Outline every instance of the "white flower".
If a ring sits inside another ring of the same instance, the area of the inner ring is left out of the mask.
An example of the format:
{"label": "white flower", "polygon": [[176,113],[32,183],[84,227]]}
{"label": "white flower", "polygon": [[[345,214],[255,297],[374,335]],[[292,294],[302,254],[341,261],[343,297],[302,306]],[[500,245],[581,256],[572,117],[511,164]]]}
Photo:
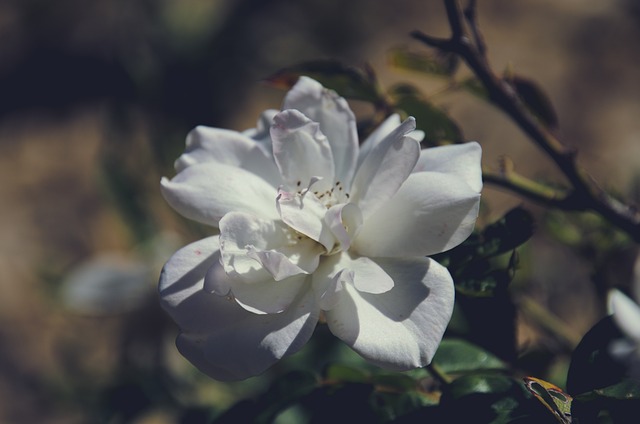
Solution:
{"label": "white flower", "polygon": [[619,290],[614,289],[609,292],[609,310],[613,317],[613,319],[622,333],[625,337],[625,339],[614,341],[610,347],[610,350],[613,356],[627,363],[632,374],[636,378],[640,378],[640,267],[640,256],[637,257],[633,274],[634,278],[633,285],[634,296],[638,302],[635,302]]}
{"label": "white flower", "polygon": [[474,143],[421,150],[413,117],[401,123],[397,115],[391,116],[359,147],[354,115],[344,99],[304,76],[287,94],[282,111],[265,110],[256,128],[243,133],[199,126],[188,135],[186,151],[176,162],[177,175],[171,180],[162,178],[162,193],[169,204],[185,217],[219,228],[219,233],[181,248],[165,265],[160,280],[161,304],[182,329],[176,343],[181,353],[203,372],[219,380],[236,380],[259,374],[282,357],[294,353],[307,342],[322,314],[331,331],[366,359],[389,369],[404,370],[429,364],[451,316],[454,300],[454,285],[445,267],[425,256],[450,249],[466,239],[475,225],[481,192],[480,145]]}

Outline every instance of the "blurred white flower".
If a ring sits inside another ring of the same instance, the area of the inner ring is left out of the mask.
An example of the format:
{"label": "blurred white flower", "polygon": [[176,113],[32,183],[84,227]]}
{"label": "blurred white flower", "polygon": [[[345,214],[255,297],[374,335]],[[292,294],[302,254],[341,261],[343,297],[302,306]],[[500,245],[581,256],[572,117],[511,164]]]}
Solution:
{"label": "blurred white flower", "polygon": [[162,178],[162,193],[169,204],[185,217],[219,228],[219,234],[190,244],[176,252],[162,269],[159,287],[162,306],[182,329],[176,343],[180,352],[203,372],[219,380],[242,379],[259,374],[282,357],[298,351],[310,337],[321,315],[331,331],[366,359],[389,369],[404,370],[429,364],[452,314],[454,289],[450,273],[442,266],[425,256],[445,251],[461,243],[471,233],[477,217],[481,187],[480,145],[473,143],[420,150],[419,141],[423,136],[412,117],[401,123],[397,114],[390,117],[359,147],[355,118],[345,100],[313,80],[303,77],[286,95],[282,111],[264,111],[256,128],[243,133],[199,126],[187,136],[186,151],[176,162],[177,175],[171,180]]}
{"label": "blurred white flower", "polygon": [[637,257],[633,272],[633,286],[632,288],[636,301],[633,300],[619,290],[614,289],[609,292],[609,311],[612,315],[613,319],[626,339],[617,340],[610,346],[611,354],[621,360],[627,363],[631,373],[635,378],[640,378],[640,271],[640,256]]}

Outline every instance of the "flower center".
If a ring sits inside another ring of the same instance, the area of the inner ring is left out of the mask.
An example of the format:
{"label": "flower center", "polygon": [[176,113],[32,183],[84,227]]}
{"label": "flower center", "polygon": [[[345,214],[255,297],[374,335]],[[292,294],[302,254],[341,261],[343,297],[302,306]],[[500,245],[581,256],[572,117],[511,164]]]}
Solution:
{"label": "flower center", "polygon": [[312,180],[307,188],[302,188],[302,181],[297,181],[296,186],[296,192],[302,196],[306,195],[310,192],[314,194],[319,201],[328,209],[336,204],[345,203],[349,201],[350,196],[348,192],[347,193],[344,186],[341,181],[336,181],[330,188],[318,190],[317,186],[321,179],[312,179]]}

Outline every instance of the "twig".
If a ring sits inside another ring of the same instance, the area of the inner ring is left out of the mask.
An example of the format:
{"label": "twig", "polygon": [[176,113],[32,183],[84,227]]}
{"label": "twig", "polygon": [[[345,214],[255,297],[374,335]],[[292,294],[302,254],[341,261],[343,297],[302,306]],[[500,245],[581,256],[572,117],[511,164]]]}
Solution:
{"label": "twig", "polygon": [[[576,152],[568,149],[530,114],[511,85],[494,74],[485,58],[485,49],[475,17],[475,1],[471,2],[465,13],[467,23],[473,35],[473,41],[469,38],[462,24],[462,14],[456,0],[444,0],[450,26],[452,30],[452,36],[446,39],[429,36],[419,31],[412,31],[411,36],[427,45],[448,52],[458,54],[466,63],[487,90],[490,101],[510,117],[531,140],[551,158],[566,177],[572,187],[564,202],[571,202],[571,209],[578,211],[594,210],[614,225],[625,232],[637,242],[640,242],[640,214],[637,209],[622,203],[611,196],[598,186],[594,181],[576,162]],[[509,181],[494,178],[490,181],[503,187],[513,188]],[[533,196],[529,196],[535,200],[541,200]],[[521,191],[513,190],[521,194]]]}

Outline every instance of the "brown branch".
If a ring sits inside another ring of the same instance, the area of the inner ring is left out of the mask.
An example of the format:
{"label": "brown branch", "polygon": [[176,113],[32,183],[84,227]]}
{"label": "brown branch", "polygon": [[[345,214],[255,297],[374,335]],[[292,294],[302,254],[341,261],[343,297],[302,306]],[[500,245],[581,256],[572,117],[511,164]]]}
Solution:
{"label": "brown branch", "polygon": [[[475,17],[474,2],[466,10],[466,21],[474,35],[472,42],[461,23],[463,16],[456,0],[445,0],[447,14],[453,35],[447,39],[432,37],[419,31],[413,31],[411,35],[428,46],[459,55],[466,63],[486,89],[491,102],[511,118],[530,139],[554,161],[571,185],[572,189],[562,204],[572,210],[593,210],[633,238],[636,242],[640,242],[640,214],[638,210],[615,199],[597,185],[594,181],[576,162],[576,152],[567,148],[529,113],[511,85],[494,74],[485,56],[485,49]],[[495,178],[490,181],[507,188],[513,188],[508,183]],[[523,194],[520,190],[513,190],[518,193]],[[572,202],[571,206],[565,203]]]}

